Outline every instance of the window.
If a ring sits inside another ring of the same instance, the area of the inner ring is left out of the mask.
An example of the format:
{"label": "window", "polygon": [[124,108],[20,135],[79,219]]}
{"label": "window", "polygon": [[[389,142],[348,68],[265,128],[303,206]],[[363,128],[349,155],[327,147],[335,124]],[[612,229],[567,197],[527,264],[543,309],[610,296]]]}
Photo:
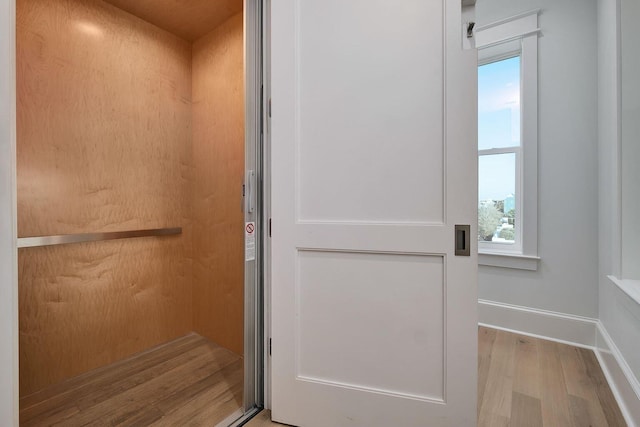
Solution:
{"label": "window", "polygon": [[521,252],[521,228],[519,199],[522,191],[520,187],[520,148],[521,138],[520,99],[521,95],[520,74],[520,55],[478,66],[478,180],[479,184],[478,219],[478,239],[483,248],[513,252]]}
{"label": "window", "polygon": [[478,241],[479,264],[514,268],[537,269],[537,46],[538,29],[537,24],[538,11],[533,11],[477,28],[475,38],[479,58],[478,77]]}

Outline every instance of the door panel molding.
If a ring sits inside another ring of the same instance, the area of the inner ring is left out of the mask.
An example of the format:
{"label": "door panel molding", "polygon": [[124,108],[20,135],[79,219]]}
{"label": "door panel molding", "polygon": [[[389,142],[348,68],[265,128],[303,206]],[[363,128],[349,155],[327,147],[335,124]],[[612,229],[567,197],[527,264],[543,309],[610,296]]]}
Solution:
{"label": "door panel molding", "polygon": [[[455,224],[471,224],[471,236],[476,232],[476,106],[468,97],[476,91],[476,52],[462,50],[460,0],[437,0],[396,3],[383,0],[373,2],[306,0],[295,5],[274,2],[271,6],[271,153],[273,235],[271,239],[272,419],[292,425],[416,426],[473,425],[476,419],[477,243],[471,240],[470,257],[455,257]],[[425,98],[410,78],[378,79],[378,85],[366,90],[376,75],[398,76],[397,68],[420,72],[436,95]],[[389,379],[397,366],[415,375]],[[424,259],[437,259],[438,269],[422,268]],[[414,49],[416,40],[426,42],[427,49]],[[385,49],[390,40],[401,40],[393,49]],[[406,260],[416,258],[417,264],[409,269]],[[385,40],[376,40],[375,32],[382,33]],[[411,125],[399,126],[406,117]]]}
{"label": "door panel molding", "polygon": [[[362,20],[367,19],[368,2],[332,2],[340,5],[341,14],[326,14],[312,2],[296,0],[293,5],[295,28],[293,36],[293,81],[296,184],[296,219],[298,223],[357,224],[443,224],[445,216],[446,182],[442,159],[445,155],[445,28],[438,9],[444,10],[445,0],[432,1],[428,13],[417,14],[411,9],[415,2],[399,7],[391,2],[384,7],[407,25],[437,27],[442,43],[433,43],[434,31],[430,31],[428,37],[401,40],[392,25],[360,26],[359,31],[353,31],[354,25],[347,16],[362,16]],[[370,43],[385,55],[369,52],[347,56],[339,48],[349,40],[349,35],[358,39],[351,41],[356,52],[359,45]],[[367,174],[353,174],[348,184],[335,179],[352,171],[352,156],[367,164]],[[416,64],[406,64],[401,61],[408,51],[426,54],[423,50],[430,50],[431,60],[421,64],[421,55],[413,54]],[[395,195],[393,204],[377,205],[377,191]],[[412,110],[402,110],[404,98],[412,97],[418,105]],[[392,155],[398,150],[411,150],[414,155],[406,158]],[[402,86],[393,82],[409,79],[420,89]],[[433,156],[434,139],[441,141],[439,156]],[[386,168],[404,176],[393,179],[384,172]],[[321,38],[314,37],[314,32],[330,28]],[[374,97],[365,109],[361,103],[365,97]],[[389,144],[370,144],[387,136]],[[303,8],[313,9],[305,13],[313,17],[305,21]],[[323,126],[317,127],[316,117],[322,117]],[[425,181],[432,183],[428,188],[419,184]],[[336,173],[323,174],[325,167]],[[317,86],[317,81],[330,82]],[[433,199],[440,200],[434,208]]]}

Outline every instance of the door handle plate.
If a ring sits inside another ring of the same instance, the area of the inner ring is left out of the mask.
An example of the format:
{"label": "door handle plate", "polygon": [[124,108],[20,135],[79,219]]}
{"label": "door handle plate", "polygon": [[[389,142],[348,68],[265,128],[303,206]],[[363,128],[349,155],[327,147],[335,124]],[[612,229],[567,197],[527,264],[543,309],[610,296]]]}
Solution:
{"label": "door handle plate", "polygon": [[470,256],[470,225],[455,225],[455,234],[454,238],[455,244],[455,256]]}
{"label": "door handle plate", "polygon": [[255,188],[255,170],[248,170],[247,175],[247,181],[246,186],[247,184],[246,197],[247,213],[251,214],[254,213],[255,209],[254,199],[255,195],[254,196]]}

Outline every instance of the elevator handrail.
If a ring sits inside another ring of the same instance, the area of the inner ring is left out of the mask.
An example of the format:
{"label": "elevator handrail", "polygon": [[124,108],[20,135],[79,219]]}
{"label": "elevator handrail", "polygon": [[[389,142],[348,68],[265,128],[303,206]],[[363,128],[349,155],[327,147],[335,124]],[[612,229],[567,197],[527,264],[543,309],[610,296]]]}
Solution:
{"label": "elevator handrail", "polygon": [[166,228],[138,230],[92,233],[69,234],[45,236],[23,237],[17,239],[17,248],[27,248],[67,244],[90,242],[103,241],[121,239],[145,237],[152,237],[174,235],[182,233],[182,227],[176,227],[172,228]]}

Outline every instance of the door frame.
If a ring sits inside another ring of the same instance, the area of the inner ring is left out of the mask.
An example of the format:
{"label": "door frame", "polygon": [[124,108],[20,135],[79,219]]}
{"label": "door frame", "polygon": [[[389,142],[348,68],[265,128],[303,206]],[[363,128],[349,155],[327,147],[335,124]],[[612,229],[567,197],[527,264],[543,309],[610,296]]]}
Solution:
{"label": "door frame", "polygon": [[19,407],[18,390],[19,383],[18,320],[17,240],[16,157],[16,52],[15,43],[16,13],[15,0],[0,0],[0,159],[0,424],[18,426]]}
{"label": "door frame", "polygon": [[[263,336],[263,282],[264,258],[263,253],[264,231],[264,181],[263,176],[264,162],[263,77],[263,53],[264,49],[263,0],[244,0],[245,64],[245,162],[244,209],[245,223],[253,222],[255,226],[255,260],[245,261],[244,284],[244,413],[238,424],[258,412],[254,409],[263,407],[263,361],[264,357]],[[251,177],[248,171],[253,171]]]}
{"label": "door frame", "polygon": [[[17,236],[16,112],[16,0],[0,0],[0,121],[0,424],[17,427],[19,423],[19,322]],[[262,179],[262,171],[267,171],[268,157],[264,151],[264,133],[267,101],[263,94],[266,69],[263,57],[267,43],[265,0],[245,0],[245,59],[252,57],[254,61],[247,61],[246,82],[253,81],[253,85],[246,84],[245,97],[245,147],[255,143],[256,150],[245,149],[245,168],[253,167],[258,177],[254,201],[256,208],[255,220],[258,226],[256,260],[253,266],[244,267],[252,273],[245,275],[245,355],[253,354],[245,359],[245,378],[244,415],[232,425],[239,425],[256,413],[264,404],[265,393],[268,389],[264,381],[266,369],[265,345],[266,341],[265,334],[268,316],[264,296],[264,275],[267,230],[262,225],[268,216],[265,202],[268,198],[268,179]]]}
{"label": "door frame", "polygon": [[270,345],[271,335],[271,135],[270,110],[271,102],[270,79],[270,16],[271,0],[259,0],[262,4],[262,47],[263,51],[262,62],[262,76],[263,82],[262,95],[263,144],[264,148],[262,162],[264,180],[262,185],[263,197],[262,201],[263,213],[263,224],[267,224],[262,234],[263,245],[262,252],[264,261],[262,267],[262,310],[263,322],[262,327],[263,335],[262,339],[263,355],[262,364],[263,368],[262,379],[263,406],[266,410],[271,408],[271,361],[270,357],[271,351]]}

